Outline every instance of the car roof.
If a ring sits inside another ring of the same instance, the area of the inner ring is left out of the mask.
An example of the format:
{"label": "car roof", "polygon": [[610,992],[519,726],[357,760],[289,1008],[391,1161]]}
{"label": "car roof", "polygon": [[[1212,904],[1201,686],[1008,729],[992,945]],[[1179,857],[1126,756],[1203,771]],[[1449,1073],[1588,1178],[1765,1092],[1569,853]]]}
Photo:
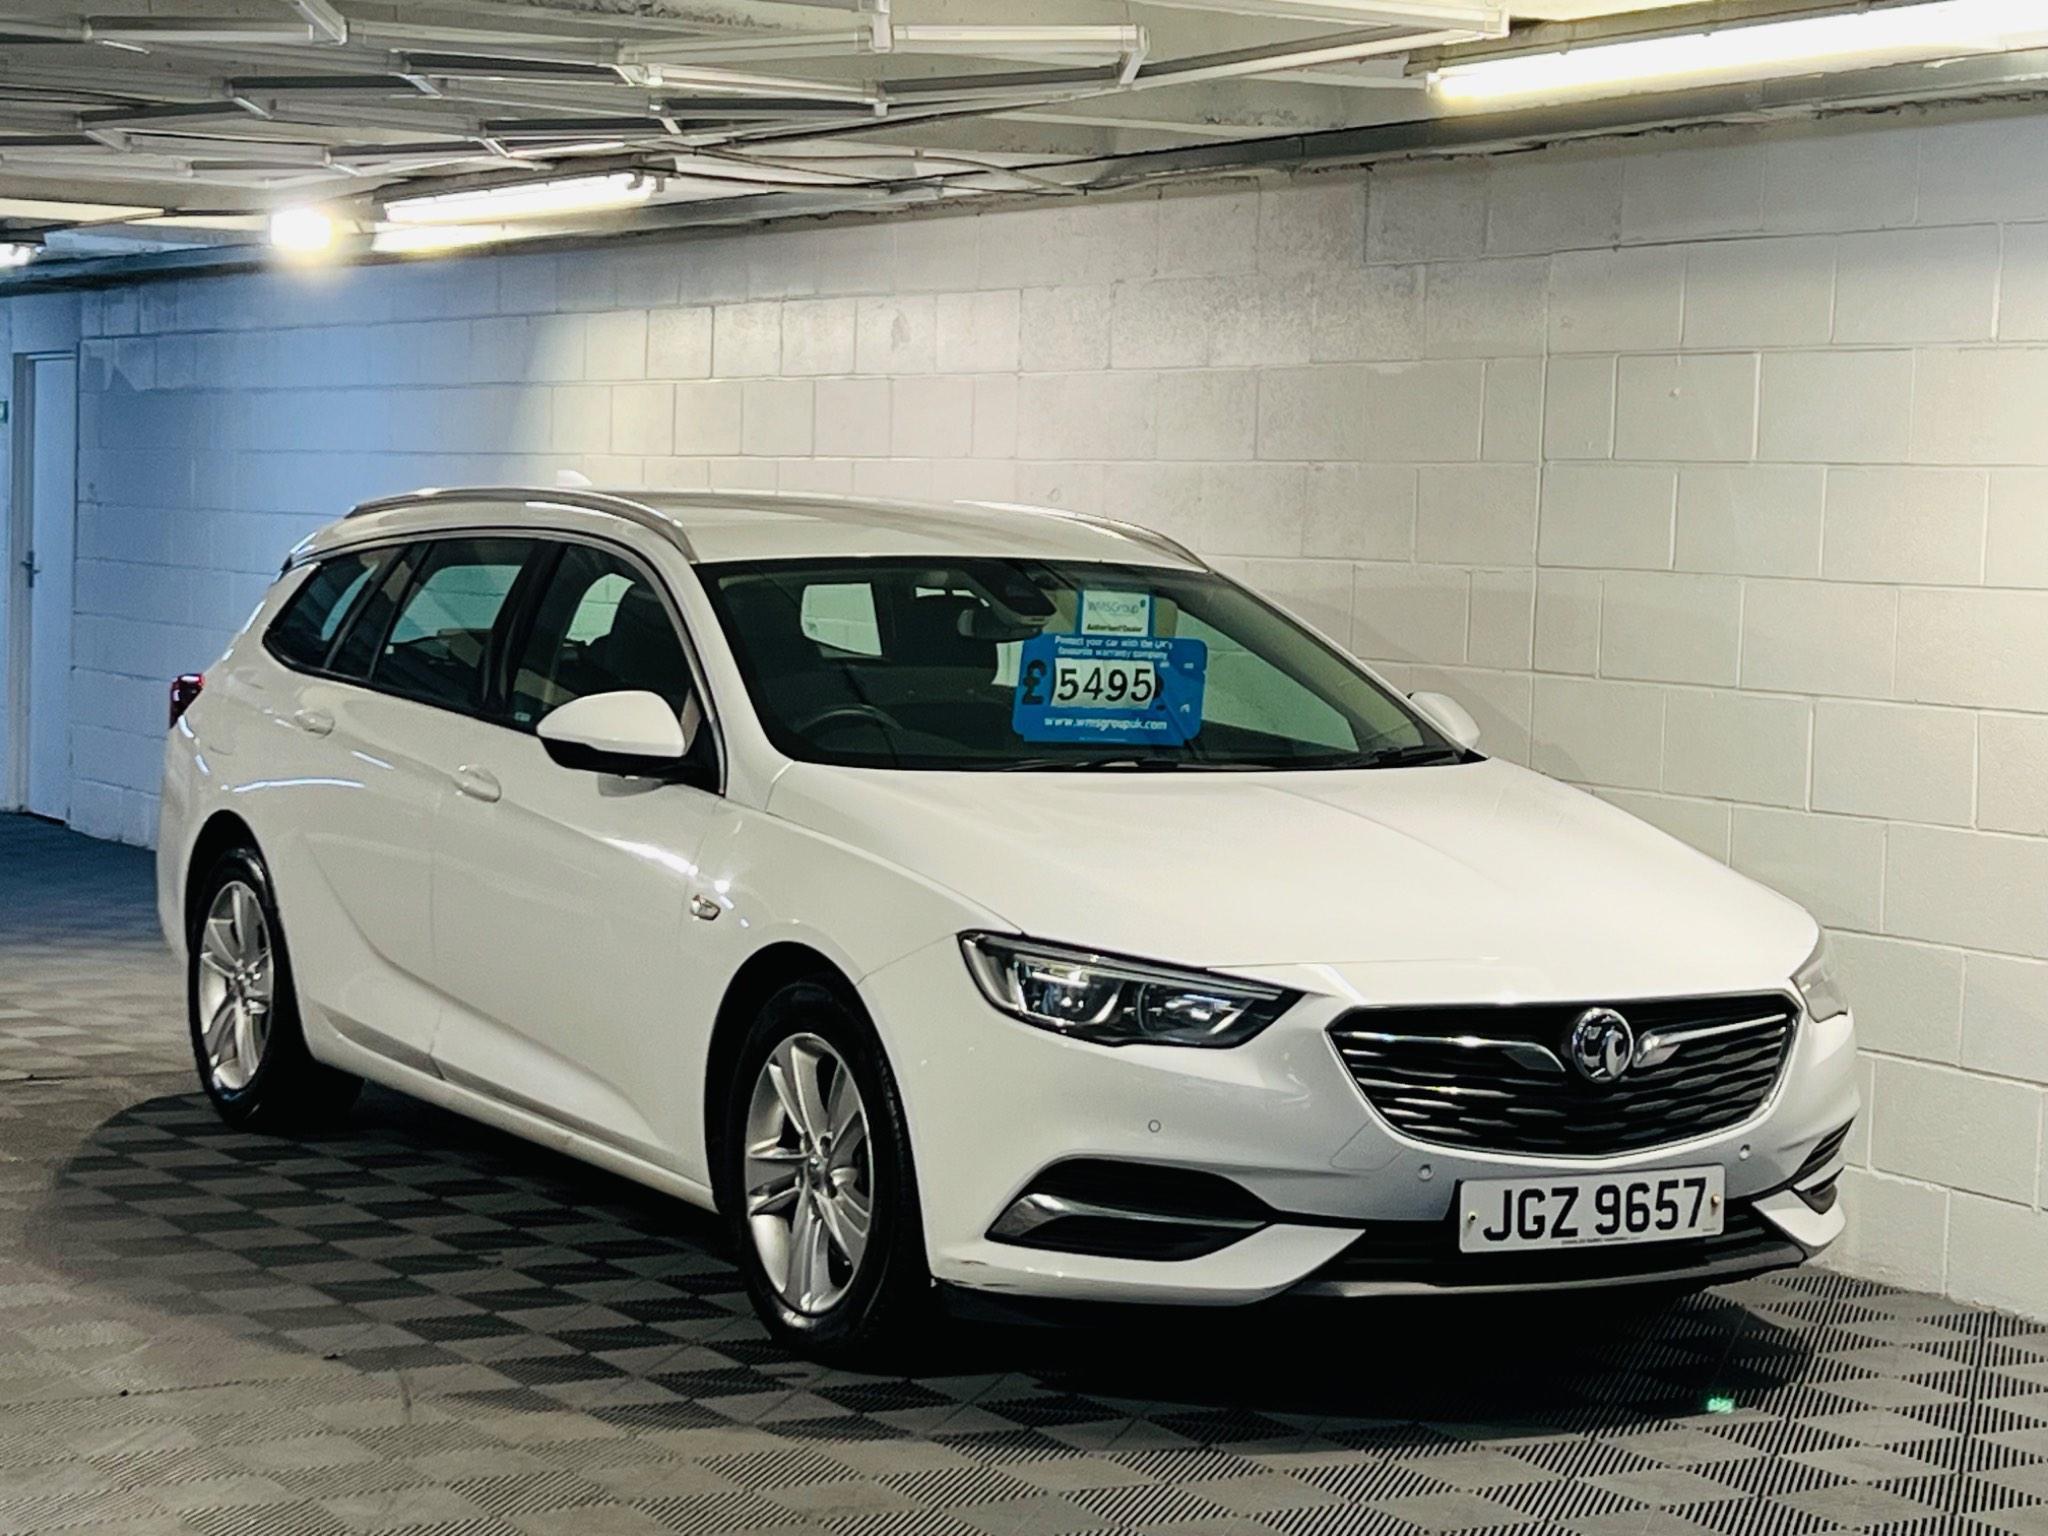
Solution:
{"label": "car roof", "polygon": [[506,523],[560,526],[561,513],[597,513],[629,520],[668,539],[694,563],[809,557],[985,555],[1089,560],[1200,568],[1206,563],[1177,542],[1148,528],[1065,509],[992,502],[949,504],[824,495],[733,491],[480,486],[431,489],[364,502],[294,550],[295,561],[373,538],[430,535],[437,527],[474,524],[480,502],[507,509]]}

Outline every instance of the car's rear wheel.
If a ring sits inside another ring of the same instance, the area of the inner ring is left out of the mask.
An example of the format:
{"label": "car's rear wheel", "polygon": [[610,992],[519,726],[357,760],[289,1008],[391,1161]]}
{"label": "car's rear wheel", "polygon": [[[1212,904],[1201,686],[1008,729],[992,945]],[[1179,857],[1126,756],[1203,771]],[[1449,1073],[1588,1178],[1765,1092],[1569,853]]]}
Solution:
{"label": "car's rear wheel", "polygon": [[850,1363],[873,1361],[898,1342],[924,1309],[930,1292],[909,1142],[893,1076],[866,1018],[838,990],[818,980],[786,985],[764,1003],[741,1047],[726,1101],[718,1190],[742,1274],[760,1315],[778,1340],[814,1355]]}
{"label": "car's rear wheel", "polygon": [[203,1086],[223,1119],[234,1125],[286,1131],[328,1123],[344,1112],[360,1090],[360,1080],[317,1063],[307,1049],[302,1032],[290,962],[267,868],[254,850],[243,848],[225,852],[201,880],[188,937],[188,1018],[195,1060]]}

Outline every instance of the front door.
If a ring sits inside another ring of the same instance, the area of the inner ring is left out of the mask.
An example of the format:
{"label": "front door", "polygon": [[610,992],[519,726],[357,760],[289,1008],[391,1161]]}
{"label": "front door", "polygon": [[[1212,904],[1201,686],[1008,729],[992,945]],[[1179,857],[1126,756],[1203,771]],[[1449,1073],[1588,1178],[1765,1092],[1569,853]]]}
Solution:
{"label": "front door", "polygon": [[505,685],[504,722],[463,766],[437,830],[433,920],[437,966],[452,1004],[434,1046],[440,1071],[661,1166],[679,1166],[678,1125],[695,1123],[697,1087],[678,1077],[678,1031],[699,1026],[708,1008],[692,957],[704,925],[690,916],[691,898],[701,893],[695,858],[726,803],[703,788],[568,769],[554,762],[532,730],[546,713],[580,696],[626,689],[655,691],[681,713],[693,692],[679,630],[656,577],[625,555],[594,545],[565,542],[543,583]]}

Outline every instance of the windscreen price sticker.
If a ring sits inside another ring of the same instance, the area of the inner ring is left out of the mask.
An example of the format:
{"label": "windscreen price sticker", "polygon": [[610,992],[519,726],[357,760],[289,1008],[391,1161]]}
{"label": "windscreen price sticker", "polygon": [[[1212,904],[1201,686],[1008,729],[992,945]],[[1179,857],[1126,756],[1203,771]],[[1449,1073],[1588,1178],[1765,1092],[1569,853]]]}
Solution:
{"label": "windscreen price sticker", "polygon": [[1058,658],[1054,664],[1052,700],[1055,705],[1114,708],[1123,707],[1144,708],[1158,692],[1158,668],[1151,660],[1129,661],[1074,658]]}
{"label": "windscreen price sticker", "polygon": [[1013,708],[1013,729],[1024,740],[1177,746],[1186,743],[1200,731],[1207,648],[1201,640],[1098,635],[1046,635],[1024,642]]}

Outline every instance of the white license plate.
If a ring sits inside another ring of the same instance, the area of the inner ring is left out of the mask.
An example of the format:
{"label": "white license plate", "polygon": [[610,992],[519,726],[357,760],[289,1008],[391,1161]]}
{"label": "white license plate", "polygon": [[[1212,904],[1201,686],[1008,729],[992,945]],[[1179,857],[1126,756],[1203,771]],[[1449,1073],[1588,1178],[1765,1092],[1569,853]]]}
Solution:
{"label": "white license plate", "polygon": [[1724,1226],[1724,1170],[1719,1166],[1648,1170],[1624,1174],[1467,1181],[1459,1189],[1459,1232],[1461,1252],[1473,1253],[1656,1242],[1720,1234]]}

